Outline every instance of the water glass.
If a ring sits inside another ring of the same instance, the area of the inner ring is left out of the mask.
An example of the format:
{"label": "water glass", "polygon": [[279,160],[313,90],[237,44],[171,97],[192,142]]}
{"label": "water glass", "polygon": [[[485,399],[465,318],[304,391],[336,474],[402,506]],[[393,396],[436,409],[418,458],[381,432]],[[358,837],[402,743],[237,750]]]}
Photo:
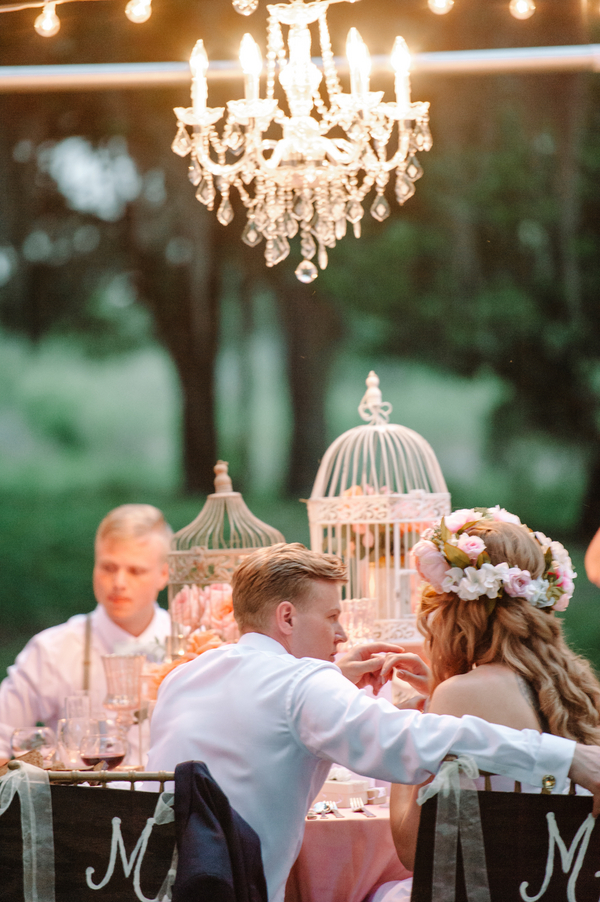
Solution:
{"label": "water glass", "polygon": [[23,727],[14,730],[11,737],[11,749],[14,756],[18,757],[27,752],[35,750],[39,751],[43,759],[45,767],[51,766],[56,750],[56,738],[53,730],[47,727]]}
{"label": "water glass", "polygon": [[80,748],[82,740],[91,727],[97,731],[97,721],[91,721],[90,719],[76,718],[64,718],[58,721],[57,728],[57,748],[60,759],[65,766],[77,769],[83,764],[80,755]]}
{"label": "water glass", "polygon": [[74,719],[85,720],[89,720],[90,716],[90,698],[88,694],[79,693],[71,695],[65,697],[64,705],[65,711],[65,718],[70,720]]}

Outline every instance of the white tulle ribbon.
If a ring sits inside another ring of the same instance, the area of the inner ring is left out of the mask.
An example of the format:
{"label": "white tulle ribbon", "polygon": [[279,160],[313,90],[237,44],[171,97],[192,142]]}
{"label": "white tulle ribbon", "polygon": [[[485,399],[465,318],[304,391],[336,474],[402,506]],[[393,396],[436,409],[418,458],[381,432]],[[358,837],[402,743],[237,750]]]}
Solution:
{"label": "white tulle ribbon", "polygon": [[42,769],[20,761],[19,766],[8,771],[0,780],[0,817],[9,807],[17,793],[20,801],[23,856],[23,874],[24,902],[55,902],[54,846],[50,787],[47,773]]}
{"label": "white tulle ribbon", "polygon": [[459,756],[453,760],[445,761],[431,783],[420,788],[417,801],[420,806],[429,798],[438,795],[433,861],[432,902],[455,902],[455,893],[458,841],[460,835],[467,902],[491,902],[488,880],[477,790],[473,781],[480,775],[474,759],[469,756]]}

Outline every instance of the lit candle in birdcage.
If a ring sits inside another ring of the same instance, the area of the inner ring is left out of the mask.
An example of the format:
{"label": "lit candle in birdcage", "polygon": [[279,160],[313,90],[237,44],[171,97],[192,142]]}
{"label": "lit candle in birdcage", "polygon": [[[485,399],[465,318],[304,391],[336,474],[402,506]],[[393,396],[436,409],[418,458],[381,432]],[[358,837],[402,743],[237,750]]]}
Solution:
{"label": "lit candle in birdcage", "polygon": [[391,404],[383,402],[377,375],[371,371],[367,379],[367,390],[359,407],[359,413],[366,423],[344,433],[332,444],[323,457],[308,505],[312,550],[338,554],[348,566],[349,578],[342,604],[351,622],[360,608],[362,639],[365,635],[366,600],[371,599],[372,621],[370,637],[416,646],[422,643],[416,628],[415,613],[421,581],[410,552],[424,530],[434,520],[450,512],[450,496],[435,454],[427,441],[411,429],[388,422]]}

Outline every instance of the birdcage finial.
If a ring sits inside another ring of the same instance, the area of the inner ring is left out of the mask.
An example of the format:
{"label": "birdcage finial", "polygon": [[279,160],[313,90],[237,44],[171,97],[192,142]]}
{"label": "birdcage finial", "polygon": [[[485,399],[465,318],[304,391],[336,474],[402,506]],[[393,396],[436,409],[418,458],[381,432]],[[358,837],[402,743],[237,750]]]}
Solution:
{"label": "birdcage finial", "polygon": [[232,482],[231,478],[228,473],[228,463],[219,459],[214,467],[214,471],[216,475],[214,481],[215,489],[215,493],[221,494],[226,492],[229,493],[233,491]]}
{"label": "birdcage finial", "polygon": [[373,425],[388,423],[390,414],[392,410],[392,405],[388,402],[382,402],[382,395],[379,385],[379,378],[374,371],[371,370],[366,380],[367,389],[358,407],[358,411],[362,419]]}

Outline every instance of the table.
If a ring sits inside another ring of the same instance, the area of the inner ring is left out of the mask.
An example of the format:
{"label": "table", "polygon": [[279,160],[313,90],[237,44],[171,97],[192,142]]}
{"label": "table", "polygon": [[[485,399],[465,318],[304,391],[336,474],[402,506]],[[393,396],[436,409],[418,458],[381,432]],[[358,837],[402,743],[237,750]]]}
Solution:
{"label": "table", "polygon": [[410,875],[398,859],[392,840],[389,821],[389,807],[368,806],[377,817],[369,818],[363,814],[341,809],[343,820],[330,815],[325,819],[307,820],[304,839],[300,854],[290,874],[286,889],[285,902],[361,902],[374,887],[387,881],[403,879]]}

